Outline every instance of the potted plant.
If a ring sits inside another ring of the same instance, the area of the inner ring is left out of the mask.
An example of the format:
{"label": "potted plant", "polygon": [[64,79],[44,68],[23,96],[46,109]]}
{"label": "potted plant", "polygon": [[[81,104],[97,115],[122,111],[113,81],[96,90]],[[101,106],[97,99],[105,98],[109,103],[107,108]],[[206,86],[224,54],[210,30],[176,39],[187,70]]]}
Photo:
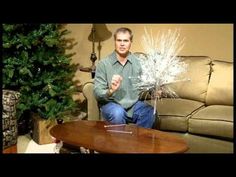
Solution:
{"label": "potted plant", "polygon": [[[76,82],[72,80],[77,70],[77,65],[71,63],[71,57],[74,55],[66,52],[68,47],[73,47],[73,42],[64,37],[70,32],[65,27],[65,25],[59,24],[3,24],[3,53],[3,82],[2,89],[9,89],[21,92],[20,93],[20,98],[17,107],[17,116],[18,120],[32,120],[32,114],[45,120],[55,121],[57,119],[65,119],[74,111],[78,109],[78,103],[72,99],[72,95],[77,91]],[[42,142],[37,142],[40,144],[46,144]]]}

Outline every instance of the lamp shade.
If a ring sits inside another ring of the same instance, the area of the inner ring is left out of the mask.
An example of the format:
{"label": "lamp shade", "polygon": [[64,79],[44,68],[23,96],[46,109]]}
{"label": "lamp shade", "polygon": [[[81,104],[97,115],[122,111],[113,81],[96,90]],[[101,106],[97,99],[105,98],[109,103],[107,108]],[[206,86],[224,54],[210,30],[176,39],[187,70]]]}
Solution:
{"label": "lamp shade", "polygon": [[[90,35],[88,36],[88,40],[90,41],[99,42],[104,41],[108,39],[112,36],[112,32],[111,32],[108,30],[106,25],[104,24],[93,24],[93,25]],[[93,38],[94,35],[94,40]]]}

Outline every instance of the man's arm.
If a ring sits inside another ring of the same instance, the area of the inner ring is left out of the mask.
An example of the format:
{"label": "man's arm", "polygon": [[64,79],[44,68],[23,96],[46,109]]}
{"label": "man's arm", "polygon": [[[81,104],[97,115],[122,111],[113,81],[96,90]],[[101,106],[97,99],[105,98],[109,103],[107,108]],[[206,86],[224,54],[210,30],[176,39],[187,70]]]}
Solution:
{"label": "man's arm", "polygon": [[101,60],[96,67],[96,72],[94,80],[94,94],[97,100],[100,101],[108,101],[110,96],[112,95],[112,91],[110,91],[108,84],[107,78],[106,75],[107,75],[105,65]]}

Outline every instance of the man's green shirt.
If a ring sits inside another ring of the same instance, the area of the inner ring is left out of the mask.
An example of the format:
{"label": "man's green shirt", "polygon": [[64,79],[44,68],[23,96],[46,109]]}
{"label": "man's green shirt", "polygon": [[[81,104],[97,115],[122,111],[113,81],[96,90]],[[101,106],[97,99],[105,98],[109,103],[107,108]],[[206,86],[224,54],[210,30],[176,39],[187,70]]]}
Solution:
{"label": "man's green shirt", "polygon": [[[133,105],[138,101],[139,97],[139,93],[138,89],[134,86],[134,80],[136,80],[138,76],[140,76],[142,71],[141,66],[136,56],[135,56],[131,53],[128,54],[126,63],[124,66],[118,61],[115,50],[114,52],[107,57],[101,60],[98,64],[96,68],[96,72],[94,82],[94,94],[100,106],[107,104],[109,102],[114,102],[119,104],[127,111],[128,115],[128,117],[132,117],[133,113]],[[109,86],[111,85],[111,80],[113,75],[118,75],[122,76],[123,80],[122,78],[121,84],[118,90],[113,93],[109,98],[108,93]]]}

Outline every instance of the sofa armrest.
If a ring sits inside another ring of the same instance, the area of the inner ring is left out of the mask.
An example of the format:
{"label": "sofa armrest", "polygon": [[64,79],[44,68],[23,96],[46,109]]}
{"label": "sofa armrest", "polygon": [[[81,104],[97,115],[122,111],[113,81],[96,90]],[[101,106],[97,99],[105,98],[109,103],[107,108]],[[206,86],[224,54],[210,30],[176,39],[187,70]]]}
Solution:
{"label": "sofa armrest", "polygon": [[96,101],[94,94],[93,95],[93,90],[94,84],[92,79],[91,81],[87,82],[83,85],[82,92],[87,101],[87,114],[88,118],[86,119],[91,120],[100,120],[100,116],[97,100]]}

